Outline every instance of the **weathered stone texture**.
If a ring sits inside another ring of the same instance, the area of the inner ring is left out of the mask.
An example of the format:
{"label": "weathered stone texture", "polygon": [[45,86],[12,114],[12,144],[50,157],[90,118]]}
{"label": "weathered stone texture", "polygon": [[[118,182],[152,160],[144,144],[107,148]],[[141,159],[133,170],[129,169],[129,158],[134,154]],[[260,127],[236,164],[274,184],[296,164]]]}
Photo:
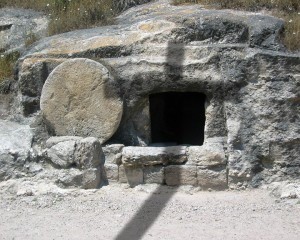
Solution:
{"label": "weathered stone texture", "polygon": [[125,173],[125,169],[123,165],[120,165],[118,171],[119,175],[118,177],[118,181],[121,183],[127,183],[127,178]]}
{"label": "weathered stone texture", "polygon": [[97,168],[99,165],[103,165],[104,163],[104,155],[99,140],[93,137],[83,138],[79,143],[78,141],[74,157],[77,168],[78,167],[81,169]]}
{"label": "weathered stone texture", "polygon": [[85,138],[67,136],[65,137],[52,137],[47,141],[46,146],[48,147],[47,154],[51,162],[52,162],[57,166],[63,168],[67,168],[71,167],[75,165],[77,168],[82,169],[96,168],[104,164],[104,155],[101,146],[99,142],[96,138],[91,137]]}
{"label": "weathered stone texture", "polygon": [[26,164],[29,160],[31,147],[33,138],[33,134],[32,131],[28,125],[23,125],[13,122],[5,121],[0,119],[0,181],[8,179],[14,177],[21,177],[26,176],[27,169],[26,168]]}
{"label": "weathered stone texture", "polygon": [[52,163],[53,163],[57,166],[63,168],[67,168],[72,166],[75,162],[74,156],[76,145],[76,141],[72,140],[68,141],[66,141],[60,142],[51,147],[47,152],[48,157],[50,158]]}
{"label": "weathered stone texture", "polygon": [[186,155],[187,147],[183,146],[175,146],[171,147],[124,147],[122,154],[122,163],[126,166],[145,166],[152,165],[181,164],[187,161]]}
{"label": "weathered stone texture", "polygon": [[[280,40],[284,24],[279,18],[248,12],[225,10],[207,10],[198,5],[171,6],[168,1],[160,0],[135,8],[130,9],[117,18],[117,25],[77,31],[50,37],[41,41],[27,52],[20,61],[19,78],[19,93],[24,107],[28,102],[28,114],[35,113],[43,83],[48,76],[44,89],[54,89],[42,91],[42,108],[45,112],[46,123],[49,134],[89,136],[100,138],[101,142],[124,144],[122,162],[127,168],[135,166],[140,170],[135,170],[138,178],[133,180],[134,184],[143,182],[142,177],[147,167],[174,164],[183,164],[187,161],[187,166],[167,166],[165,174],[167,184],[197,184],[195,167],[203,176],[202,182],[208,185],[213,177],[222,187],[224,182],[223,173],[214,169],[227,164],[229,187],[234,187],[240,182],[255,186],[267,182],[299,178],[299,130],[300,114],[299,99],[300,87],[299,83],[300,61],[299,53],[286,52]],[[149,147],[151,140],[151,117],[149,113],[149,94],[164,92],[199,92],[206,95],[206,119],[203,146],[192,146],[187,154],[186,147],[177,147],[169,151],[167,147]],[[119,152],[112,149],[116,154],[105,153],[108,164],[121,164]],[[119,182],[127,181],[124,166],[119,166]],[[45,110],[45,100],[49,101],[56,100]],[[66,60],[73,57],[89,58],[97,61],[79,59]],[[182,172],[185,180],[175,180]],[[53,67],[58,64],[58,58],[62,64],[52,71]],[[105,78],[102,84],[98,84]]]}
{"label": "weathered stone texture", "polygon": [[105,156],[105,163],[108,164],[115,164],[120,165],[121,163],[122,154],[122,150],[124,146],[123,144],[112,144],[110,145],[105,146],[102,148]]}
{"label": "weathered stone texture", "polygon": [[205,144],[202,146],[190,146],[188,149],[188,160],[187,164],[197,165],[198,166],[204,168],[216,166],[221,165],[226,165],[226,158],[223,144]]}
{"label": "weathered stone texture", "polygon": [[55,182],[59,185],[63,187],[77,187],[85,189],[91,189],[98,188],[100,187],[102,182],[102,178],[100,169],[95,168],[91,168],[83,171],[73,168],[67,170],[63,170],[59,173]]}
{"label": "weathered stone texture", "polygon": [[20,67],[21,70],[19,75],[18,88],[21,95],[22,96],[20,101],[24,115],[29,115],[36,112],[36,111],[40,110],[40,99],[43,86],[48,76],[52,70],[67,59],[61,58],[53,58],[55,59],[47,58],[26,58],[22,63]]}
{"label": "weathered stone texture", "polygon": [[204,189],[209,189],[222,190],[226,188],[227,188],[227,176],[226,169],[220,170],[215,170],[203,169],[198,167],[197,170],[197,176],[198,186],[199,186]]}
{"label": "weathered stone texture", "polygon": [[197,168],[196,166],[178,165],[172,165],[165,167],[165,176],[166,184],[170,186],[187,185],[197,185]]}
{"label": "weathered stone texture", "polygon": [[123,183],[127,183],[132,187],[136,186],[137,185],[142,184],[144,183],[143,176],[143,172],[142,168],[132,167],[124,167],[122,164],[119,168],[119,182]]}
{"label": "weathered stone texture", "polygon": [[105,164],[104,167],[106,175],[107,180],[112,181],[118,181],[119,179],[119,169],[118,165],[114,164]]}
{"label": "weathered stone texture", "polygon": [[146,167],[143,169],[144,175],[144,183],[149,183],[164,184],[165,181],[164,168],[163,166],[148,166],[150,167]]}
{"label": "weathered stone texture", "polygon": [[32,10],[26,9],[4,8],[0,8],[0,49],[3,49],[8,52],[17,51],[21,52],[25,50],[26,43],[32,39],[39,39],[48,35],[48,28],[49,18],[41,13],[36,12]]}
{"label": "weathered stone texture", "polygon": [[99,138],[101,143],[106,142],[114,133],[118,127],[122,116],[123,106],[122,102],[118,95],[117,87],[114,83],[113,77],[103,65],[94,61],[86,59],[73,59],[65,62],[55,68],[46,81],[43,87],[41,98],[41,109],[47,121],[57,135],[93,136]]}

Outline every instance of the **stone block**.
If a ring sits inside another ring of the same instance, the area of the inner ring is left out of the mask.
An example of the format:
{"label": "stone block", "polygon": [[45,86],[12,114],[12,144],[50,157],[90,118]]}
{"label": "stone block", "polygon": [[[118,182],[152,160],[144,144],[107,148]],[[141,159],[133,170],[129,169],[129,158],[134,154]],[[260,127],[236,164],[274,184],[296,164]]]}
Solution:
{"label": "stone block", "polygon": [[61,170],[61,171],[57,177],[56,183],[61,186],[64,187],[79,187],[85,189],[90,189],[99,188],[101,184],[101,169],[99,168],[95,168],[87,169],[83,171],[73,168],[66,170]]}
{"label": "stone block", "polygon": [[122,150],[124,146],[123,144],[111,144],[113,145],[109,145],[102,147],[104,155],[105,155],[105,163],[108,164],[115,164],[120,165],[121,163],[122,154]]}
{"label": "stone block", "polygon": [[144,168],[144,183],[152,183],[163,184],[164,182],[164,167],[162,166],[149,166]]}
{"label": "stone block", "polygon": [[104,156],[99,140],[95,138],[91,137],[87,138],[83,138],[71,136],[65,136],[63,137],[52,137],[47,140],[46,145],[48,147],[47,154],[50,160],[57,166],[61,168],[68,168],[74,165],[76,165],[77,168],[82,169],[96,168],[104,164]]}
{"label": "stone block", "polygon": [[220,170],[215,170],[203,169],[199,167],[197,167],[197,176],[198,184],[201,188],[205,189],[209,189],[209,188],[217,190],[222,190],[227,188],[227,173],[226,169]]}
{"label": "stone block", "polygon": [[196,185],[197,183],[197,168],[196,166],[176,165],[173,165],[165,167],[165,176],[166,184],[170,186],[187,185]]}
{"label": "stone block", "polygon": [[51,147],[52,148],[47,149],[47,155],[53,164],[61,168],[66,168],[70,167],[75,163],[74,158],[75,149],[76,145],[76,141],[72,140],[66,140],[68,141],[59,142]]}
{"label": "stone block", "polygon": [[177,164],[185,163],[187,159],[186,155],[187,147],[183,146],[174,146],[170,147],[124,147],[122,153],[122,163],[126,166],[145,166],[158,165]]}
{"label": "stone block", "polygon": [[195,165],[204,168],[212,167],[220,165],[225,165],[227,161],[226,158],[223,144],[217,143],[211,143],[206,145],[200,146],[192,146],[188,148],[188,160],[186,164]]}
{"label": "stone block", "polygon": [[78,168],[85,169],[91,168],[95,168],[99,166],[104,164],[104,156],[100,143],[98,139],[93,137],[83,138],[82,140],[77,142],[76,149],[74,155],[74,160]]}
{"label": "stone block", "polygon": [[106,175],[107,180],[116,181],[118,181],[119,177],[118,178],[119,173],[119,169],[118,165],[114,164],[105,164],[104,167]]}
{"label": "stone block", "polygon": [[143,172],[142,168],[129,167],[125,167],[122,165],[120,166],[119,167],[119,182],[123,183],[127,183],[132,187],[137,186],[135,185],[143,184]]}
{"label": "stone block", "polygon": [[91,169],[84,170],[83,173],[82,182],[82,186],[80,186],[84,189],[90,189],[99,188],[101,184],[101,173],[100,168],[89,168]]}

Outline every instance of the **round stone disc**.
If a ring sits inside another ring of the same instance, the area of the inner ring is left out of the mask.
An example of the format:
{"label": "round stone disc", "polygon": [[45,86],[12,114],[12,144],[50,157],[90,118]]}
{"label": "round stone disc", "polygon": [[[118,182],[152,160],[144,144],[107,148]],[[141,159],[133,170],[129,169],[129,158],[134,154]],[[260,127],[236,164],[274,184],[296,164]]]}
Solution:
{"label": "round stone disc", "polygon": [[78,57],[77,59],[67,60],[55,68],[48,77],[43,87],[41,97],[40,105],[43,115],[50,127],[54,130],[56,135],[61,136],[69,135],[86,137],[91,136],[99,138],[101,143],[105,142],[114,134],[118,127],[122,116],[123,108],[123,103],[118,94],[118,88],[112,76],[106,67],[95,61]]}

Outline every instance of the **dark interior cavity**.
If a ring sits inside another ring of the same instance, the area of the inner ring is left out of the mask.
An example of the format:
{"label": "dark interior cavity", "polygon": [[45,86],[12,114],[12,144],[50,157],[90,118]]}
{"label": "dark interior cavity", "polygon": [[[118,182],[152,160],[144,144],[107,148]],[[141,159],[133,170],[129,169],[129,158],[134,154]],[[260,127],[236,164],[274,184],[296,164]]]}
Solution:
{"label": "dark interior cavity", "polygon": [[165,145],[179,145],[183,144],[190,145],[202,145],[204,140],[205,114],[205,101],[206,97],[205,94],[194,92],[165,92],[163,93],[157,93],[149,96],[150,105],[151,127],[151,133],[152,143],[161,143]]}

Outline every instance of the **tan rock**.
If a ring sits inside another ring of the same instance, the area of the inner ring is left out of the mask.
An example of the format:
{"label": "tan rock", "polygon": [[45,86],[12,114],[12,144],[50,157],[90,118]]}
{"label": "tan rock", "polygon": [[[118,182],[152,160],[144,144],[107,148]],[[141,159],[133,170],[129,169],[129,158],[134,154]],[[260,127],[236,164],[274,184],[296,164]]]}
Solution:
{"label": "tan rock", "polygon": [[117,88],[114,84],[114,80],[110,73],[104,66],[97,62],[87,59],[80,58],[66,61],[54,69],[47,79],[43,87],[41,98],[41,109],[45,118],[57,135],[70,135],[87,137],[91,136],[99,138],[101,143],[109,139],[118,128],[121,118],[123,110],[123,104],[117,92]]}

